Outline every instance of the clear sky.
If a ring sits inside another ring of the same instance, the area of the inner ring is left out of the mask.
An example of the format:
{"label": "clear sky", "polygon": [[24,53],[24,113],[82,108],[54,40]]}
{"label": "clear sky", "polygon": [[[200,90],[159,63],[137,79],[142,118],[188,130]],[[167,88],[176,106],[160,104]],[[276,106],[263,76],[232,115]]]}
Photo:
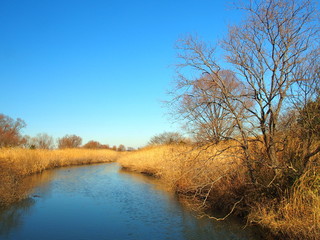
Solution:
{"label": "clear sky", "polygon": [[174,77],[174,64],[178,62],[174,46],[178,39],[189,34],[196,34],[207,40],[215,41],[226,33],[227,25],[236,22],[239,16],[235,11],[228,8],[227,1],[217,0],[90,0],[0,0],[0,112],[13,118],[21,118],[28,124],[23,133],[34,137],[37,133],[46,133],[56,138],[69,134],[75,134],[82,137],[84,143],[90,140],[95,140],[105,144],[137,147],[145,145],[151,136],[166,131],[180,130],[177,124],[172,124],[161,101],[167,99],[166,91],[169,90]]}

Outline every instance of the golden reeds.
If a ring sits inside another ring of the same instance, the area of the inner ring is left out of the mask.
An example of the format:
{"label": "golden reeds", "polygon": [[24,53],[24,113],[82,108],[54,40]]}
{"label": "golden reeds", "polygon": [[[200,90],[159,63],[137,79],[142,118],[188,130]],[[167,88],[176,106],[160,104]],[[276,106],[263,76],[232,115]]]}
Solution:
{"label": "golden reeds", "polygon": [[[319,167],[312,167],[296,181],[293,187],[288,186],[286,193],[282,196],[282,200],[264,197],[263,188],[250,188],[251,184],[248,178],[247,170],[242,160],[241,152],[234,143],[226,142],[212,146],[198,147],[186,145],[171,145],[150,147],[122,155],[118,161],[123,167],[133,171],[150,174],[160,178],[173,190],[197,203],[191,205],[203,210],[203,208],[219,208],[243,214],[248,213],[248,222],[257,223],[269,230],[274,234],[289,239],[320,239],[320,172]],[[259,169],[256,173],[258,178],[263,183],[263,178],[267,184],[271,181],[267,170]],[[259,153],[259,146],[255,145],[251,151]]]}
{"label": "golden reeds", "polygon": [[[231,184],[234,189],[239,188],[244,184],[246,179],[237,148],[229,148],[224,143],[217,146],[210,146],[197,148],[189,145],[170,145],[150,147],[131,153],[126,154],[121,156],[118,161],[122,166],[127,169],[160,177],[170,187],[177,192],[184,193],[185,195],[194,196],[198,199],[202,200],[201,206],[204,207],[212,203],[214,197],[217,199],[222,195],[226,195],[225,189]],[[229,196],[225,202],[225,206],[228,210],[229,206],[228,203],[232,204],[236,199]]]}
{"label": "golden reeds", "polygon": [[270,228],[274,234],[282,234],[291,239],[320,239],[320,167],[315,167],[305,172],[296,182],[288,195],[284,197],[280,203],[267,202],[257,203],[248,216],[249,221],[256,222],[265,227]]}
{"label": "golden reeds", "polygon": [[23,198],[26,192],[21,185],[21,183],[24,177],[35,173],[42,172],[43,170],[66,166],[99,163],[103,163],[116,161],[117,158],[120,153],[112,150],[102,149],[97,150],[85,149],[74,149],[52,150],[43,150],[39,149],[35,150],[29,149],[2,148],[0,151],[0,205],[6,205]]}

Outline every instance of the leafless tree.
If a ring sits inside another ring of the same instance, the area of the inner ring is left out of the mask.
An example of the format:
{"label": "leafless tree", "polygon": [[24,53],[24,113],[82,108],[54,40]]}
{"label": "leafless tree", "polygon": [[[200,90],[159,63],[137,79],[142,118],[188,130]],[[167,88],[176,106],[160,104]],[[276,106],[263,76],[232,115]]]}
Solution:
{"label": "leafless tree", "polygon": [[121,151],[126,151],[126,149],[124,145],[122,144],[120,144],[117,149],[117,150],[123,152]]}
{"label": "leafless tree", "polygon": [[80,147],[80,146],[82,142],[82,138],[78,136],[74,135],[67,135],[62,138],[58,139],[58,146],[60,149],[67,148],[75,148]]}
{"label": "leafless tree", "polygon": [[110,149],[110,146],[107,144],[103,144],[99,146],[101,147],[99,148],[104,149]]}
{"label": "leafless tree", "polygon": [[54,141],[53,137],[48,135],[49,134],[43,133],[39,133],[41,134],[37,134],[37,136],[33,138],[30,139],[30,146],[34,145],[35,148],[40,149],[52,149],[54,146]]}
{"label": "leafless tree", "polygon": [[320,138],[320,68],[319,49],[318,49],[308,56],[308,66],[305,70],[305,80],[297,82],[296,87],[291,90],[291,95],[296,96],[290,99],[293,106],[292,108],[296,110],[297,125],[294,126],[295,130],[295,135],[301,138],[300,151],[304,151],[304,155],[302,158],[303,166],[306,167],[312,157],[320,151],[320,146],[314,150],[314,145],[316,145]]}
{"label": "leafless tree", "polygon": [[24,143],[24,138],[22,137],[20,133],[21,129],[25,127],[26,126],[25,122],[21,119],[19,118],[15,120],[10,117],[3,114],[0,114],[0,148],[3,147],[11,147],[18,146]]}
{"label": "leafless tree", "polygon": [[181,143],[185,142],[185,139],[180,133],[176,132],[165,132],[160,134],[159,134],[152,137],[149,142],[148,145],[153,145],[170,144],[174,144]]}
{"label": "leafless tree", "polygon": [[[243,94],[244,88],[243,84],[238,80],[233,72],[225,70],[222,70],[216,75],[205,73],[201,78],[190,81],[185,79],[179,83],[179,91],[183,90],[183,94],[177,96],[179,116],[185,120],[185,124],[190,133],[193,134],[198,142],[207,143],[217,143],[222,140],[231,139],[229,138],[238,134],[238,132],[235,127],[236,123],[234,117],[228,108],[225,97],[226,93],[243,98],[238,94]],[[228,103],[234,110],[239,112],[239,114],[243,112],[241,107],[238,102],[230,98]],[[189,46],[195,47],[193,40],[190,38],[183,43]],[[225,89],[219,87],[219,81],[222,82]]]}
{"label": "leafless tree", "polygon": [[[316,8],[310,0],[277,0],[255,1],[251,0],[238,7],[245,11],[247,17],[241,24],[230,27],[228,35],[218,47],[224,50],[226,62],[222,63],[216,49],[192,36],[179,41],[178,48],[180,52],[179,56],[182,61],[179,67],[178,89],[175,93],[174,102],[179,104],[178,113],[182,108],[182,117],[186,117],[201,130],[202,125],[205,131],[224,126],[218,133],[222,138],[231,138],[240,145],[253,184],[256,180],[253,166],[257,161],[268,166],[274,173],[275,178],[280,175],[285,163],[281,161],[278,154],[282,145],[279,136],[279,124],[280,118],[290,101],[298,96],[292,94],[297,87],[309,83],[309,88],[314,89],[319,75],[318,55],[319,51],[319,25]],[[249,149],[249,142],[253,139],[262,143],[266,155],[265,159],[252,159]],[[199,79],[208,79],[207,87],[199,86]],[[217,114],[212,107],[221,108],[222,115]],[[203,122],[214,123],[214,127],[208,128]],[[229,87],[230,82],[237,83],[239,87]],[[210,84],[214,86],[214,92],[209,88]],[[316,154],[320,151],[312,151],[308,153]],[[229,70],[225,70],[223,66],[228,66]]]}
{"label": "leafless tree", "polygon": [[236,26],[230,28],[228,37],[224,42],[224,49],[228,52],[226,58],[248,85],[251,93],[248,97],[254,100],[255,103],[254,108],[247,109],[257,121],[257,129],[262,133],[263,141],[269,161],[274,168],[279,167],[280,163],[277,154],[277,130],[280,115],[288,98],[291,89],[297,85],[309,81],[314,75],[313,68],[309,60],[319,48],[319,24],[316,13],[316,9],[312,2],[308,0],[299,1],[285,0],[269,0],[267,1],[252,1],[247,5],[241,7],[248,12],[248,18],[243,24]]}
{"label": "leafless tree", "polygon": [[83,148],[93,149],[97,149],[101,148],[102,145],[98,142],[96,141],[90,140],[92,141],[90,141],[83,145]]}

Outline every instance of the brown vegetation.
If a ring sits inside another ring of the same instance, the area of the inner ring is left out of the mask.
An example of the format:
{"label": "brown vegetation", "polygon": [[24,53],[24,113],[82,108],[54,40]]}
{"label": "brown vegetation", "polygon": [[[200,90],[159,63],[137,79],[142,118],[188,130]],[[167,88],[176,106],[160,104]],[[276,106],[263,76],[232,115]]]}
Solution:
{"label": "brown vegetation", "polygon": [[117,149],[117,151],[124,152],[122,151],[126,151],[126,147],[122,144],[120,144]]}
{"label": "brown vegetation", "polygon": [[82,146],[83,148],[94,149],[110,149],[109,145],[105,144],[101,144],[101,143],[97,141],[92,140],[88,142]]}
{"label": "brown vegetation", "polygon": [[249,221],[257,222],[262,226],[268,228],[275,234],[285,234],[286,237],[292,239],[319,239],[320,235],[320,167],[314,168],[307,171],[296,181],[292,190],[279,202],[256,202],[253,212],[252,210],[248,217]]}
{"label": "brown vegetation", "polygon": [[[241,147],[235,149],[233,141],[225,141],[218,144],[199,147],[188,145],[167,145],[148,147],[134,152],[122,154],[117,161],[126,169],[158,177],[171,189],[187,200],[194,209],[199,211],[199,215],[208,217],[217,220],[223,220],[231,214],[235,214],[247,217],[248,223],[257,224],[268,229],[275,235],[292,239],[319,239],[320,213],[319,209],[320,199],[319,191],[320,187],[319,168],[315,165],[299,177],[298,172],[295,181],[292,175],[288,173],[285,185],[289,181],[294,181],[292,188],[289,188],[279,197],[276,189],[269,186],[273,175],[272,171],[259,165],[255,166],[257,178],[261,185],[259,188],[251,183],[247,169],[243,163]],[[250,146],[251,155],[257,157],[263,146],[255,143]],[[223,210],[227,213],[223,218],[214,215],[214,209]],[[320,164],[319,157],[312,160]],[[283,186],[278,186],[279,190]]]}
{"label": "brown vegetation", "polygon": [[[243,2],[237,6],[246,13],[246,17],[242,23],[229,27],[228,36],[214,47],[192,36],[178,41],[179,58],[177,83],[169,103],[174,115],[183,121],[197,141],[196,155],[191,162],[184,156],[182,161],[185,168],[175,185],[178,191],[188,194],[193,194],[204,203],[209,203],[214,207],[223,205],[231,210],[237,210],[243,213],[249,213],[248,218],[249,222],[256,222],[270,229],[275,233],[294,238],[319,239],[319,213],[318,208],[319,194],[313,190],[313,185],[318,186],[319,176],[319,158],[320,152],[319,135],[320,117],[319,113],[320,91],[319,71],[320,67],[319,56],[319,21],[317,8],[311,0],[263,0]],[[212,170],[207,164],[225,164],[224,159],[231,166],[237,161],[237,168],[226,172]],[[224,57],[219,55],[219,48],[223,49]],[[211,173],[203,177],[209,168]],[[213,172],[216,177],[207,177]],[[307,212],[302,218],[296,217]]]}
{"label": "brown vegetation", "polygon": [[17,146],[24,143],[25,139],[21,136],[20,131],[20,130],[26,126],[25,122],[19,118],[15,120],[10,117],[3,114],[0,114],[0,148],[3,147],[10,147]]}
{"label": "brown vegetation", "polygon": [[119,153],[111,150],[98,150],[76,149],[50,150],[41,150],[6,148],[2,148],[0,151],[0,178],[1,182],[0,187],[0,206],[6,205],[23,198],[29,189],[25,188],[22,183],[24,178],[29,175],[53,168],[73,165],[77,165],[112,162],[116,161]]}
{"label": "brown vegetation", "polygon": [[[166,145],[149,147],[130,153],[122,155],[117,161],[126,169],[143,173],[160,178],[173,190],[186,196],[191,196],[194,200],[197,199],[202,203],[197,206],[201,209],[211,208],[214,205],[220,204],[222,208],[228,209],[240,196],[232,191],[240,191],[245,185],[248,178],[239,153],[239,149],[231,148],[226,152],[225,148],[229,143],[225,142],[215,146],[209,146],[197,148],[194,146],[182,144],[183,145]],[[222,194],[225,199],[221,202]]]}
{"label": "brown vegetation", "polygon": [[149,140],[148,145],[160,145],[173,144],[184,143],[188,142],[188,139],[184,138],[180,133],[176,132],[164,132],[160,134],[154,136]]}
{"label": "brown vegetation", "polygon": [[[182,120],[196,141],[192,144],[179,144],[181,136],[166,133],[153,138],[150,143],[155,145],[138,151],[122,153],[119,162],[125,168],[161,178],[174,191],[193,200],[197,209],[206,211],[218,208],[226,210],[228,216],[232,213],[246,216],[249,223],[259,224],[281,238],[304,239],[320,239],[320,168],[320,128],[319,21],[317,9],[311,0],[251,0],[238,7],[246,12],[246,18],[242,23],[229,28],[228,36],[214,48],[194,37],[190,37],[180,40],[178,46],[180,62],[178,69],[179,76],[169,104],[175,117]],[[63,166],[63,154],[48,161],[35,161],[37,152],[25,152],[19,157],[31,156],[29,161],[14,162],[15,150],[4,150],[10,153],[0,159],[4,163],[0,166],[9,171],[0,171],[3,179],[14,187],[20,176],[24,176],[50,167]],[[74,136],[67,136],[59,140],[59,148],[78,147],[81,143],[81,138]],[[0,124],[0,145],[2,136],[11,136],[11,129],[18,129],[24,126],[22,121],[15,122],[7,118],[4,122],[9,122],[9,131],[5,132]],[[202,214],[217,220],[224,220],[206,212]],[[216,48],[224,48],[224,57],[220,56]],[[125,146],[121,145],[114,150],[125,151]],[[225,59],[227,63],[220,63],[221,59]],[[0,146],[12,146],[6,143]]]}
{"label": "brown vegetation", "polygon": [[26,144],[24,144],[27,148],[36,149],[53,149],[54,147],[54,141],[53,137],[48,135],[49,134],[43,133],[39,133],[41,134],[37,134],[35,137],[28,139],[26,137]]}
{"label": "brown vegetation", "polygon": [[[179,57],[181,61],[178,65],[178,77],[176,87],[172,93],[173,97],[170,103],[173,108],[173,114],[179,117],[184,121],[196,138],[206,144],[216,143],[222,140],[232,139],[241,147],[244,160],[252,184],[257,184],[257,173],[254,165],[258,163],[272,173],[270,181],[274,179],[280,181],[285,171],[292,163],[290,158],[286,159],[280,158],[281,152],[285,151],[287,136],[281,133],[281,121],[288,111],[299,111],[303,109],[308,111],[307,104],[316,100],[319,94],[319,46],[318,42],[319,26],[316,9],[310,0],[296,1],[270,0],[266,1],[250,1],[239,6],[247,14],[245,19],[242,23],[229,28],[229,34],[218,47],[223,48],[227,64],[220,62],[216,49],[194,37],[190,37],[180,40],[178,45]],[[251,138],[263,146],[262,151],[263,157],[258,159],[253,157],[250,153]],[[320,148],[311,149],[307,147],[300,157],[306,161],[305,168],[311,156],[320,152]],[[312,145],[315,138],[307,133],[305,141]],[[223,69],[226,64],[231,69]],[[283,125],[290,125],[289,121]]]}
{"label": "brown vegetation", "polygon": [[75,148],[80,147],[80,146],[82,143],[82,138],[78,136],[74,135],[65,135],[65,136],[59,139],[58,140],[58,147],[59,149],[70,148]]}

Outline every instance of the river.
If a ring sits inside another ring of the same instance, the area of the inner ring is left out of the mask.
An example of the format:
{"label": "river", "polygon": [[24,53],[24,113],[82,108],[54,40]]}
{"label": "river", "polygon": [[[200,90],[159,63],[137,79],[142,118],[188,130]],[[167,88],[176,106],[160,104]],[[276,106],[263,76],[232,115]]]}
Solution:
{"label": "river", "polygon": [[253,240],[260,239],[253,228],[243,229],[243,225],[231,220],[218,222],[207,219],[199,219],[179,203],[173,194],[163,189],[158,180],[138,174],[122,171],[117,163],[63,168],[45,171],[44,173],[35,175],[28,179],[35,187],[28,198],[0,212],[0,239],[9,240],[105,240],[145,240],[169,239],[176,240],[207,240],[234,239]]}

